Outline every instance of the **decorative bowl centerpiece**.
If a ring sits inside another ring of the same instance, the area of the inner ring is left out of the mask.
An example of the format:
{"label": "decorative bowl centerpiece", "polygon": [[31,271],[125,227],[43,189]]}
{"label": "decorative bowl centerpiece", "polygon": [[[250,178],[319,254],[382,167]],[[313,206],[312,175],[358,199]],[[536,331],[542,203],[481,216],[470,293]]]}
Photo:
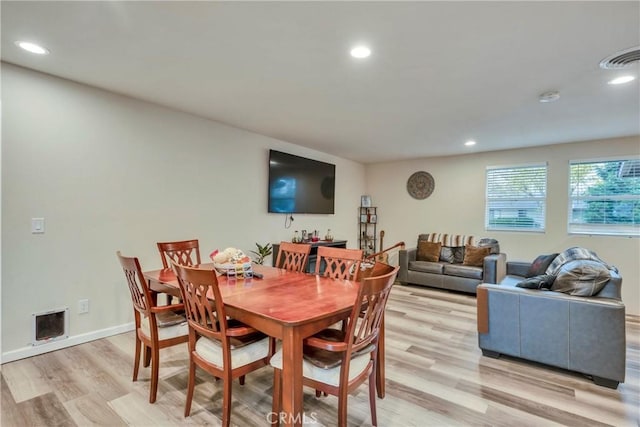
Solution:
{"label": "decorative bowl centerpiece", "polygon": [[218,273],[231,277],[244,278],[248,278],[253,277],[253,273],[251,259],[247,256],[239,249],[231,247],[222,250],[224,251],[215,250],[209,255],[214,264],[214,267]]}

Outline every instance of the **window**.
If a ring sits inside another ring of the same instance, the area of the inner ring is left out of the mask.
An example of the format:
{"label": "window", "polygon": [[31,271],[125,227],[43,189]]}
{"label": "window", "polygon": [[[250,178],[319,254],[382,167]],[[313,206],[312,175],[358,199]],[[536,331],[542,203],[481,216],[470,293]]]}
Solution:
{"label": "window", "polygon": [[640,159],[636,158],[614,160],[578,161],[570,161],[570,173],[568,221],[570,233],[636,236],[640,236]]}
{"label": "window", "polygon": [[545,231],[546,194],[547,182],[547,164],[540,164],[504,167],[487,167],[485,226],[487,230]]}

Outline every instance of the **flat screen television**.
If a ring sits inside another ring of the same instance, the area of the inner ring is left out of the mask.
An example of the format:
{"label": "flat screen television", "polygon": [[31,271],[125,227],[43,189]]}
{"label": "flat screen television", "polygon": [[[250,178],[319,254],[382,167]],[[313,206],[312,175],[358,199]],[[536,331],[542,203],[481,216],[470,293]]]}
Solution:
{"label": "flat screen television", "polygon": [[334,214],[335,174],[335,165],[270,149],[269,157],[268,206],[268,212],[274,213]]}

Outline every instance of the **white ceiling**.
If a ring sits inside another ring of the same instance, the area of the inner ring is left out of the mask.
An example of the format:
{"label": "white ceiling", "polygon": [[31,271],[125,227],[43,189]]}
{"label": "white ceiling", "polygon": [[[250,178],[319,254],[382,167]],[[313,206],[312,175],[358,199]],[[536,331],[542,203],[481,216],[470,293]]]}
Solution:
{"label": "white ceiling", "polygon": [[[638,81],[614,87],[605,83],[622,72],[598,68],[599,61],[611,54],[640,44],[640,2],[398,2],[1,2],[1,60],[185,111],[265,135],[364,163],[559,143],[640,134],[640,94]],[[24,39],[42,43],[52,54],[40,57],[19,50],[13,42]],[[349,56],[349,49],[359,41],[369,44],[373,52],[370,58],[358,61]],[[561,99],[548,105],[537,102],[539,93],[558,89]],[[468,138],[478,142],[474,148],[463,147]],[[626,71],[638,76],[638,62]]]}

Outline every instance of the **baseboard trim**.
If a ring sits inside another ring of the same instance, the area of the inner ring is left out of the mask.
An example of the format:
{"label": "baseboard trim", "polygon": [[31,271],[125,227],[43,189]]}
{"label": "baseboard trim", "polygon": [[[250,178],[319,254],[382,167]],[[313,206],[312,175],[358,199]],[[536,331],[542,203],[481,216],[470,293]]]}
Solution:
{"label": "baseboard trim", "polygon": [[2,353],[0,363],[6,363],[38,355],[65,348],[81,344],[134,330],[134,323],[130,322],[125,324],[73,336],[71,336],[67,339],[56,341],[35,346],[29,346]]}

